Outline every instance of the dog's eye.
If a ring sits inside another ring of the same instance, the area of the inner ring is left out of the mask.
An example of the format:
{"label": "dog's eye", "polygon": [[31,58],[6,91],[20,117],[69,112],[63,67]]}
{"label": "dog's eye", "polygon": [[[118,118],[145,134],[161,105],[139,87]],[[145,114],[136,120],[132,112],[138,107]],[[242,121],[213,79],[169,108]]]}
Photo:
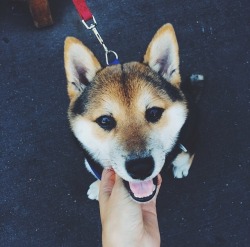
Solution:
{"label": "dog's eye", "polygon": [[105,130],[109,131],[113,129],[116,125],[116,122],[114,118],[110,116],[105,116],[107,115],[103,116],[102,116],[96,119],[96,123],[102,128]]}
{"label": "dog's eye", "polygon": [[157,107],[153,107],[148,109],[147,108],[145,116],[147,121],[152,123],[156,123],[161,117],[164,110],[164,109]]}

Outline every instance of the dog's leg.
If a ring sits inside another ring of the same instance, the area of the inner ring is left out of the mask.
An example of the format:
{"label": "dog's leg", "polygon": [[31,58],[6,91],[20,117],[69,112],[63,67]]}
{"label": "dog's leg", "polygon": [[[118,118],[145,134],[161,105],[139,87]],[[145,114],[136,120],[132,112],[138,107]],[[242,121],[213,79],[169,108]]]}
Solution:
{"label": "dog's leg", "polygon": [[92,183],[89,187],[89,189],[87,193],[89,199],[94,200],[99,200],[99,192],[100,180],[96,180],[96,181]]}
{"label": "dog's leg", "polygon": [[173,174],[175,178],[182,178],[187,176],[193,160],[194,156],[194,155],[191,156],[187,153],[183,152],[179,154],[173,162]]}

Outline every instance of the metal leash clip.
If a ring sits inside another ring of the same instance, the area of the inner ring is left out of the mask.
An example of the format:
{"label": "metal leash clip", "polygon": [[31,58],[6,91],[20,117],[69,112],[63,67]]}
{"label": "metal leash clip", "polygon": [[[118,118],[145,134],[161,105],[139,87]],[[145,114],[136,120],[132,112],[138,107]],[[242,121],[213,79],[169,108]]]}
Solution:
{"label": "metal leash clip", "polygon": [[[118,56],[116,52],[112,50],[108,50],[108,49],[103,40],[96,27],[97,25],[97,24],[96,20],[94,16],[92,16],[93,24],[92,22],[89,26],[83,19],[82,22],[84,25],[88,30],[92,30],[99,42],[102,46],[105,52],[106,64],[108,65],[112,65],[119,64]],[[112,53],[115,57],[115,59],[110,62],[109,61],[109,55],[111,55]]]}

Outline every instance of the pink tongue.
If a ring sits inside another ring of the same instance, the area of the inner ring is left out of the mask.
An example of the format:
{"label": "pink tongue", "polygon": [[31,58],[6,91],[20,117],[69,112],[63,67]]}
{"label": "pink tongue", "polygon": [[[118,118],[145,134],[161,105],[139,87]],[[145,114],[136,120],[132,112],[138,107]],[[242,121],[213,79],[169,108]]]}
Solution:
{"label": "pink tongue", "polygon": [[153,180],[148,180],[150,181],[134,182],[129,182],[129,184],[130,188],[133,193],[135,197],[141,198],[149,196],[152,194],[155,188],[155,185],[153,184]]}

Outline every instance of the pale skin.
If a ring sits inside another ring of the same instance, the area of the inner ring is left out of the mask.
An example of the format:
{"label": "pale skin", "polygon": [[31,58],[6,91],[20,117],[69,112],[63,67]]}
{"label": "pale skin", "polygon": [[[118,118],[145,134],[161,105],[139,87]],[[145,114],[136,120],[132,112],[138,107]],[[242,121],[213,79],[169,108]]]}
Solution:
{"label": "pale skin", "polygon": [[113,170],[103,170],[102,179],[100,185],[99,197],[100,211],[102,226],[102,239],[103,247],[144,247],[160,247],[160,237],[156,207],[156,200],[162,180],[161,176],[158,174],[158,187],[156,195],[150,202],[144,204],[140,204],[132,200],[124,186],[120,177],[116,175]]}

